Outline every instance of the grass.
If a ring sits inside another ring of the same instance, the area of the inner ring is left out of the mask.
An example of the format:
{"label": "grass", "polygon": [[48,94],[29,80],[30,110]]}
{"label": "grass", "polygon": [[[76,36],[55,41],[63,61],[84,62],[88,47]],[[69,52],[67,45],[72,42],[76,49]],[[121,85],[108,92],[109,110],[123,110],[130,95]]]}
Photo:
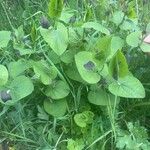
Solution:
{"label": "grass", "polygon": [[29,0],[3,0],[0,5],[0,14],[2,18],[1,17],[0,24],[0,29],[3,30],[11,30],[13,27],[16,28],[24,23],[24,19],[28,18],[28,17],[33,15],[34,14],[38,11],[40,11],[45,12],[48,4],[48,0],[39,0],[35,1]]}
{"label": "grass", "polygon": [[[74,126],[72,122],[74,113],[72,110],[68,110],[69,114],[58,120],[54,119],[46,114],[41,107],[39,107],[42,103],[45,96],[38,91],[31,96],[33,97],[27,97],[23,102],[21,101],[14,106],[10,106],[9,111],[6,105],[3,109],[0,104],[0,110],[4,110],[4,114],[0,114],[0,143],[9,142],[9,146],[17,150],[44,150],[59,149],[59,143],[66,143],[68,139],[72,134],[76,137],[81,134]],[[114,138],[116,141],[117,132],[119,125],[125,125],[122,127],[126,127],[126,122],[136,121],[138,117],[140,123],[148,129],[148,134],[150,134],[150,123],[146,120],[149,120],[150,114],[148,110],[149,108],[149,102],[136,99],[137,100],[132,101],[128,100],[121,102],[119,109],[116,103],[114,107],[107,107],[107,109],[98,110],[98,108],[94,110],[100,117],[97,117],[98,126],[103,132],[109,123],[112,128],[106,132],[102,133],[85,149],[94,150],[97,143],[102,140],[103,147],[105,147],[105,144],[109,141],[113,150],[114,144]],[[3,0],[0,4],[0,16],[3,16],[0,20],[0,30],[11,30],[18,27],[23,24],[26,27],[26,23],[30,23],[38,18],[34,18],[34,16],[39,15],[39,12],[47,12],[47,6],[49,0],[9,0]],[[58,72],[61,79],[69,83],[72,88],[72,94],[75,100],[75,111],[78,111],[78,104],[76,104],[76,100],[82,102],[81,93],[85,93],[89,89],[85,89],[81,86],[77,88],[77,93],[72,83],[65,76],[62,69],[59,71],[45,53],[43,51],[45,57],[50,64],[56,68]],[[68,0],[67,2],[72,8],[80,5],[81,9],[84,9],[79,0],[77,1],[74,0],[70,1]],[[148,70],[144,75],[143,81],[149,94],[150,85],[146,82],[149,81]],[[136,0],[136,11],[137,15],[140,15],[140,10],[138,1]],[[147,68],[147,65],[144,61],[144,65],[141,67]],[[140,62],[137,61],[138,64],[136,69],[138,70]],[[93,135],[92,131],[89,131],[92,133],[86,136]],[[105,14],[101,14],[103,18]],[[109,135],[110,138],[106,139]],[[107,147],[106,150],[110,148]],[[149,60],[146,61],[149,63]],[[149,99],[149,95],[147,98]],[[83,110],[86,108],[82,108]],[[77,136],[75,135],[77,132]],[[99,10],[96,11],[99,12]]]}

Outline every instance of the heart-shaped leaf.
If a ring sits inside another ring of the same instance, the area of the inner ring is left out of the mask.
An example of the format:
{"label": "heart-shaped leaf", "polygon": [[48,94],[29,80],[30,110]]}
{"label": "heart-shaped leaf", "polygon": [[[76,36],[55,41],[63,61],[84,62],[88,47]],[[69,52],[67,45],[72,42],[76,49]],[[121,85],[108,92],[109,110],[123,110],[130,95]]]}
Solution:
{"label": "heart-shaped leaf", "polygon": [[139,31],[134,32],[130,33],[126,38],[126,41],[128,45],[134,47],[138,47],[138,46],[140,42],[141,32]]}
{"label": "heart-shaped leaf", "polygon": [[0,48],[8,47],[7,46],[7,45],[10,39],[11,39],[10,34],[11,36],[11,32],[9,31],[0,31]]}
{"label": "heart-shaped leaf", "polygon": [[19,75],[25,71],[25,70],[29,68],[29,67],[26,61],[19,59],[21,60],[19,60],[15,62],[10,62],[8,66],[8,69],[11,77],[13,77],[13,78]]}
{"label": "heart-shaped leaf", "polygon": [[127,76],[123,78],[119,78],[118,81],[115,81],[109,85],[109,91],[113,94],[117,96],[129,98],[144,98],[145,96],[145,91],[143,86],[140,81],[136,78],[132,76]]}
{"label": "heart-shaped leaf", "polygon": [[117,11],[113,13],[112,22],[113,22],[118,26],[122,21],[124,17],[124,13],[121,11]]}
{"label": "heart-shaped leaf", "polygon": [[70,93],[70,89],[67,83],[63,81],[59,80],[55,82],[46,89],[45,93],[47,96],[52,98],[53,99],[61,99],[65,97]]}
{"label": "heart-shaped leaf", "polygon": [[56,101],[45,100],[44,103],[44,108],[47,113],[57,118],[60,117],[64,116],[67,110],[67,103],[66,99],[62,99],[58,101],[54,100]]}
{"label": "heart-shaped leaf", "polygon": [[87,22],[85,23],[84,23],[82,27],[85,28],[92,28],[97,31],[101,31],[99,32],[103,33],[107,35],[111,35],[110,34],[109,30],[102,25],[96,22]]}
{"label": "heart-shaped leaf", "polygon": [[8,73],[7,69],[4,65],[0,65],[0,86],[2,86],[6,84],[8,80]]}
{"label": "heart-shaped leaf", "polygon": [[57,29],[45,29],[41,28],[40,30],[41,34],[46,42],[47,42],[52,49],[56,54],[60,56],[61,55],[66,51],[68,44],[68,34],[67,29],[63,24],[59,23],[58,24]]}
{"label": "heart-shaped leaf", "polygon": [[[82,79],[86,81],[88,83],[93,84],[97,83],[100,79],[101,78],[99,74],[95,71],[96,67],[98,67],[99,63],[98,65],[99,61],[98,63],[94,58],[92,53],[91,52],[83,51],[75,55],[75,59],[76,65],[80,75],[81,75]],[[93,64],[92,67],[93,65],[92,69],[90,64],[90,67],[86,65],[90,62]]]}
{"label": "heart-shaped leaf", "polygon": [[27,77],[23,76],[19,76],[17,77],[11,82],[10,87],[10,93],[12,98],[12,102],[15,102],[29,95],[33,92],[34,88],[32,81]]}

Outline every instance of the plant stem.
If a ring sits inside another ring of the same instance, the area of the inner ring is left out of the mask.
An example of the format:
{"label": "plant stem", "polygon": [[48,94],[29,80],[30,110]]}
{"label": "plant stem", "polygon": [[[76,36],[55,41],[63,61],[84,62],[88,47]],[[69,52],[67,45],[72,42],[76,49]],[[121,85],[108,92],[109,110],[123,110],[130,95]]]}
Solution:
{"label": "plant stem", "polygon": [[56,128],[56,126],[57,120],[54,116],[53,126],[53,130],[55,134]]}

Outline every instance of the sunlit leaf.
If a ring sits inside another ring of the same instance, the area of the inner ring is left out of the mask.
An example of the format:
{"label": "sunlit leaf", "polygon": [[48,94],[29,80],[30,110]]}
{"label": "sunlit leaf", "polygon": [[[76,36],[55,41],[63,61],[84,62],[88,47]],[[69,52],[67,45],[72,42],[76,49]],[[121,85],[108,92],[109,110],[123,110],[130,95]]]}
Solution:
{"label": "sunlit leaf", "polygon": [[112,21],[118,26],[123,20],[124,14],[122,11],[117,11],[113,13]]}
{"label": "sunlit leaf", "polygon": [[2,86],[6,84],[8,80],[8,72],[7,68],[3,65],[0,65],[0,86]]}
{"label": "sunlit leaf", "polygon": [[10,91],[12,99],[12,100],[17,101],[29,95],[33,92],[34,88],[32,81],[27,77],[23,76],[19,76],[17,77],[11,82],[10,87]]}
{"label": "sunlit leaf", "polygon": [[111,42],[111,56],[112,56],[119,50],[121,50],[124,45],[124,40],[117,36],[113,36],[115,37],[112,37]]}
{"label": "sunlit leaf", "polygon": [[96,22],[88,22],[84,23],[82,27],[85,28],[92,28],[97,31],[101,31],[100,32],[105,34],[108,35],[110,34],[109,30],[102,25]]}
{"label": "sunlit leaf", "polygon": [[40,30],[41,34],[46,42],[47,42],[52,49],[57,55],[61,55],[66,51],[68,44],[68,34],[67,29],[63,24],[59,23],[58,24],[57,29],[45,29],[41,28]]}
{"label": "sunlit leaf", "polygon": [[56,18],[60,17],[63,7],[63,0],[50,0],[49,7],[48,6],[49,12],[49,16],[52,18]]}
{"label": "sunlit leaf", "polygon": [[134,47],[138,47],[138,46],[140,42],[141,32],[139,31],[134,32],[130,33],[126,38],[126,41],[128,45]]}
{"label": "sunlit leaf", "polygon": [[85,146],[84,141],[85,140],[79,139],[78,139],[75,141],[71,139],[69,139],[67,143],[67,150],[80,150],[84,149]]}
{"label": "sunlit leaf", "polygon": [[21,59],[15,62],[10,62],[8,66],[8,69],[11,77],[13,77],[13,78],[21,74],[27,69],[29,68],[29,67],[26,61],[25,61]]}
{"label": "sunlit leaf", "polygon": [[63,8],[60,18],[60,20],[66,23],[69,23],[70,19],[74,14],[73,10],[69,9],[70,8],[65,8],[64,10]]}
{"label": "sunlit leaf", "polygon": [[[82,79],[86,81],[88,83],[92,84],[97,83],[100,79],[100,75],[95,71],[94,71],[96,67],[98,64],[94,58],[92,53],[90,52],[82,51],[84,52],[79,52],[79,53],[75,55],[75,59],[76,65],[80,75],[81,75]],[[85,66],[88,62],[92,62],[94,65],[93,64],[93,69],[90,69],[90,70],[85,67]]]}
{"label": "sunlit leaf", "polygon": [[84,111],[84,112],[77,114],[74,116],[74,120],[76,124],[80,127],[82,127],[82,128],[87,126],[88,124],[92,123],[94,115],[93,112],[89,111]]}
{"label": "sunlit leaf", "polygon": [[0,48],[2,48],[7,47],[8,43],[11,38],[11,36],[10,38],[11,32],[9,31],[0,31]]}
{"label": "sunlit leaf", "polygon": [[125,77],[128,73],[129,72],[128,69],[128,65],[125,57],[123,53],[119,50],[115,56],[111,59],[109,66],[109,71],[111,75],[112,76],[117,79],[117,77]]}
{"label": "sunlit leaf", "polygon": [[118,81],[115,81],[109,85],[109,91],[113,94],[117,96],[129,98],[144,98],[145,96],[145,91],[143,86],[140,81],[136,78],[132,76],[127,76],[123,78],[119,78]]}
{"label": "sunlit leaf", "polygon": [[97,52],[98,50],[99,55],[95,58],[101,59],[105,59],[103,60],[105,61],[107,57],[111,54],[111,48],[110,50],[111,44],[111,36],[103,36],[105,37],[100,37],[96,42],[95,48]]}

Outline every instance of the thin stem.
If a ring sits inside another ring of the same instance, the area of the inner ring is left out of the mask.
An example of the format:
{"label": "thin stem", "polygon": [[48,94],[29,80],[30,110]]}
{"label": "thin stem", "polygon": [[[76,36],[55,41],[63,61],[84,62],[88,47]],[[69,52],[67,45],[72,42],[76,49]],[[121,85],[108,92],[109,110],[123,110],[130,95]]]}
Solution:
{"label": "thin stem", "polygon": [[54,116],[53,126],[53,130],[55,134],[56,128],[56,126],[57,120]]}
{"label": "thin stem", "polygon": [[22,139],[26,141],[27,142],[29,142],[37,145],[37,142],[36,142],[32,140],[19,135],[11,133],[5,131],[1,131],[1,133],[14,137]]}
{"label": "thin stem", "polygon": [[89,149],[91,147],[98,142],[104,138],[110,133],[113,131],[111,130],[109,130],[109,131],[105,133],[94,141],[93,143],[88,146],[85,150]]}
{"label": "thin stem", "polygon": [[56,143],[54,148],[56,149],[58,144],[59,144],[60,141],[64,133],[64,130],[59,137]]}

